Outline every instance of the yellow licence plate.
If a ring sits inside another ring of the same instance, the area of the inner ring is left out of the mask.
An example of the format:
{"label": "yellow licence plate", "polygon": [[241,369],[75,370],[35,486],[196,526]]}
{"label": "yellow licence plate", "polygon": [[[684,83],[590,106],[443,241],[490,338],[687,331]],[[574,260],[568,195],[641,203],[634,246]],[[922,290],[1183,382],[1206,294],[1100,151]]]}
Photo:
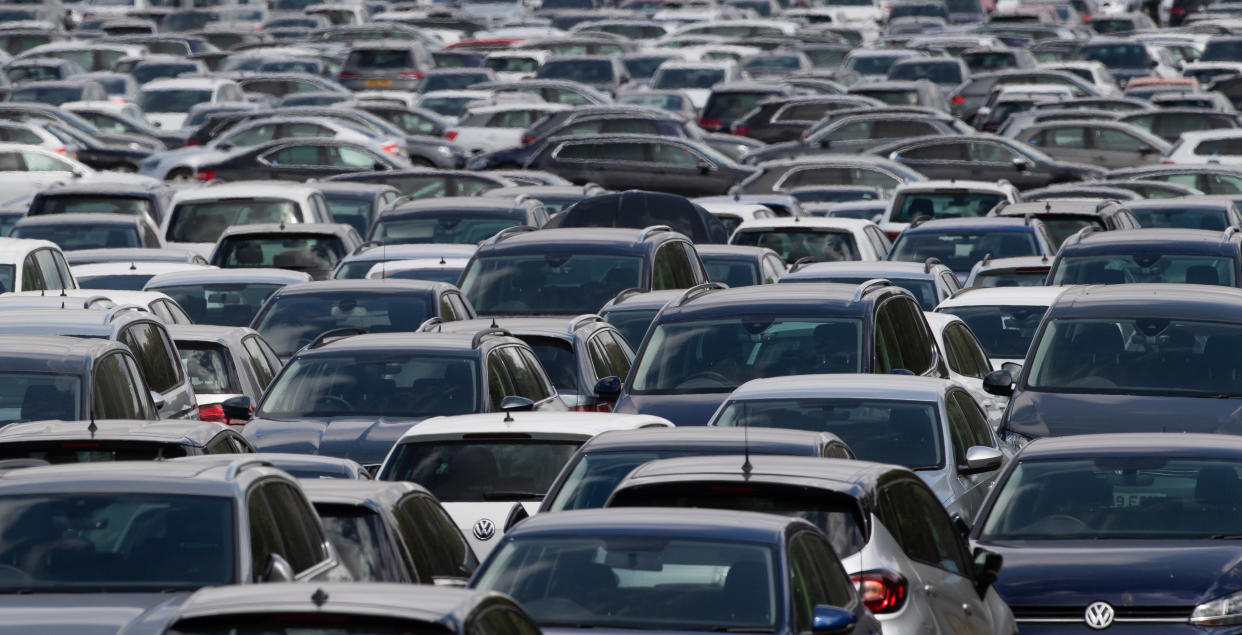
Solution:
{"label": "yellow licence plate", "polygon": [[366,80],[364,84],[366,88],[367,87],[391,87],[393,83],[392,80],[384,79],[373,79],[371,80]]}

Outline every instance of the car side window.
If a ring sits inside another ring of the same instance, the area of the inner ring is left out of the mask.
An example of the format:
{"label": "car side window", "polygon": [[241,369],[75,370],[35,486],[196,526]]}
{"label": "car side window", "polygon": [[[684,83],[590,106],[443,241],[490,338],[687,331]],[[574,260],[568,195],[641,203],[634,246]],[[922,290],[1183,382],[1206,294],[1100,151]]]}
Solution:
{"label": "car side window", "polygon": [[450,301],[447,293],[440,295],[440,319],[445,322],[454,321],[462,319],[462,316],[458,315],[453,305]]}
{"label": "car side window", "polygon": [[874,360],[872,372],[884,374],[890,373],[895,369],[905,367],[901,358],[901,349],[898,344],[901,333],[897,331],[893,313],[892,303],[888,302],[880,305],[876,310],[873,327],[874,347]]}
{"label": "car side window", "polygon": [[322,165],[321,152],[321,147],[317,145],[296,145],[286,147],[262,156],[270,165],[277,166],[283,165],[288,166],[311,166]]}
{"label": "car side window", "polygon": [[58,290],[63,288],[63,282],[51,249],[41,249],[34,252],[35,259],[38,263],[43,286],[42,288],[49,290]]}
{"label": "car side window", "polygon": [[866,236],[879,256],[883,257],[887,255],[889,248],[886,237],[875,227],[867,226],[863,228]]}
{"label": "car side window", "polygon": [[894,535],[906,555],[915,561],[961,575],[967,575],[967,559],[960,536],[941,504],[922,482],[911,479],[901,479],[886,486],[881,493],[881,505],[887,507],[885,525]]}
{"label": "car side window", "polygon": [[958,143],[950,143],[948,144],[932,144],[906,150],[900,152],[902,158],[920,160],[942,160],[961,161],[966,160],[965,145]]}
{"label": "car side window", "polygon": [[687,286],[692,286],[704,283],[709,282],[705,267],[702,265],[701,260],[692,244],[688,242],[680,242],[681,248],[685,256],[685,259],[693,277]]}
{"label": "car side window", "polygon": [[248,493],[247,504],[253,581],[261,582],[272,554],[279,554],[284,557],[285,550],[272,509],[269,507],[265,494],[266,487],[256,486]]}
{"label": "car side window", "polygon": [[781,276],[786,271],[783,263],[778,256],[769,254],[765,256],[763,260],[764,280],[764,284],[772,284],[778,282]]}
{"label": "car side window", "polygon": [[824,593],[824,601],[819,603],[840,607],[848,606],[853,603],[856,597],[848,576],[828,541],[821,535],[811,532],[805,532],[800,535],[802,545],[806,548],[818,576],[820,585]]}
{"label": "car side window", "polygon": [[487,365],[488,369],[488,385],[493,411],[499,411],[502,400],[507,396],[514,396],[518,394],[514,382],[507,369],[507,364],[499,349],[489,352]]}
{"label": "car side window", "polygon": [[554,395],[554,389],[535,355],[530,349],[515,346],[514,350],[522,361],[525,372],[529,374],[533,392],[526,396],[537,403],[550,398]]}
{"label": "car side window", "polygon": [[902,350],[901,355],[905,368],[917,374],[921,374],[931,369],[935,363],[934,354],[934,340],[922,315],[921,309],[910,299],[900,298],[890,301],[893,306],[896,332],[900,334],[898,344]]}
{"label": "car side window", "polygon": [[538,631],[536,627],[531,624],[530,620],[508,606],[501,605],[486,608],[468,621],[465,630],[469,635],[536,635]]}
{"label": "car side window", "polygon": [[92,397],[92,417],[99,419],[151,419],[147,406],[150,397],[142,394],[142,384],[131,380],[124,355],[118,352],[104,357],[95,364]]}
{"label": "car side window", "polygon": [[633,352],[619,332],[606,331],[599,337],[609,360],[610,373],[619,377],[623,380],[629,373],[633,357]]}
{"label": "car side window", "polygon": [[[436,575],[445,575],[445,571],[455,571],[447,553],[440,546],[440,532],[427,515],[427,509],[419,504],[421,496],[412,494],[397,504],[397,512],[400,528],[410,549],[420,583],[431,583]],[[456,572],[447,575],[460,576]]]}
{"label": "car side window", "polygon": [[283,555],[298,575],[327,560],[329,556],[317,517],[299,490],[292,485],[281,481],[270,481],[264,485],[265,496],[271,509],[285,548]]}
{"label": "car side window", "polygon": [[945,330],[945,340],[949,347],[955,350],[960,369],[954,371],[960,374],[981,379],[992,370],[990,362],[977,339],[965,324],[951,323]]}
{"label": "car side window", "polygon": [[159,418],[144,375],[136,360],[131,356],[121,355],[129,378],[126,385],[136,394],[135,401],[139,406],[136,418],[152,420]]}
{"label": "car side window", "polygon": [[204,447],[205,454],[232,454],[237,453],[237,449],[228,433],[222,432],[208,442]]}
{"label": "car side window", "polygon": [[161,329],[150,323],[140,322],[129,327],[120,334],[119,340],[130,348],[143,367],[148,384],[157,392],[165,392],[175,387],[181,380],[179,361],[174,361],[177,356]]}
{"label": "car side window", "polygon": [[949,272],[941,273],[941,278],[945,286],[949,291],[949,295],[952,295],[962,288],[961,284],[955,275]]}
{"label": "car side window", "polygon": [[44,289],[43,276],[36,260],[35,254],[31,253],[24,258],[23,265],[21,290],[26,291]]}
{"label": "car side window", "polygon": [[970,446],[969,423],[960,405],[951,393],[946,395],[945,408],[947,419],[946,423],[949,429],[951,442],[953,447],[954,465],[965,465],[967,451]]}
{"label": "car side window", "polygon": [[57,265],[64,289],[73,289],[77,288],[76,283],[72,276],[70,267],[62,253],[59,251],[52,251],[53,258]]}
{"label": "car side window", "polygon": [[193,319],[174,301],[162,300],[157,303],[164,307],[170,318],[170,323],[175,324],[193,324]]}
{"label": "car side window", "polygon": [[267,359],[263,354],[256,337],[250,337],[243,340],[243,347],[246,352],[247,362],[259,387],[264,390],[270,383],[277,371],[270,366]]}
{"label": "car side window", "polygon": [[462,533],[442,506],[434,498],[421,496],[417,498],[419,506],[424,510],[424,514],[437,538],[436,544],[447,553],[447,569],[437,569],[435,573],[448,576],[467,577],[471,575],[478,564],[470,547]]}
{"label": "car side window", "polygon": [[996,447],[996,442],[992,433],[986,416],[975,399],[967,393],[962,391],[953,391],[952,396],[954,401],[958,403],[965,417],[967,426],[966,431],[970,446]]}
{"label": "car side window", "polygon": [[689,288],[695,284],[694,271],[683,251],[676,242],[669,242],[657,249],[653,263],[652,290],[679,289]]}
{"label": "car side window", "polygon": [[821,583],[816,567],[816,563],[805,543],[805,537],[810,532],[799,532],[791,538],[788,545],[790,586],[793,592],[794,612],[796,631],[800,633],[810,633],[812,629],[812,618],[815,605],[830,604],[826,600],[828,594]]}
{"label": "car side window", "polygon": [[151,303],[150,308],[151,312],[156,315],[167,324],[175,323],[172,316],[169,312],[163,301],[156,301]]}
{"label": "car side window", "polygon": [[597,378],[602,378],[612,375],[612,367],[610,362],[610,358],[604,346],[602,334],[591,338],[587,341],[586,350],[593,369]]}

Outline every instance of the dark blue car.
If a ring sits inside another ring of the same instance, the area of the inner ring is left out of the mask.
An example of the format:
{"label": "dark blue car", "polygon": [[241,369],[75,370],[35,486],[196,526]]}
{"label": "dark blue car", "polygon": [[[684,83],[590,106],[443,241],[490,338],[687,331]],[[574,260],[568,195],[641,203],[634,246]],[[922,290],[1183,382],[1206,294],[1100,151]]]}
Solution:
{"label": "dark blue car", "polygon": [[965,281],[975,263],[990,255],[992,259],[1028,256],[1053,256],[1056,252],[1056,242],[1042,222],[1035,218],[989,217],[971,217],[930,220],[920,223],[913,223],[898,236],[887,256],[888,260],[897,261],[924,262],[929,258],[935,258],[953,270],[961,282]]}
{"label": "dark blue car", "polygon": [[1113,232],[1094,232],[1088,227],[1065,241],[1051,266],[1047,280],[1048,285],[1116,284],[1141,283],[1180,283],[1237,287],[1242,285],[1242,233],[1234,226],[1221,231],[1169,228],[1150,228]]}
{"label": "dark blue car", "polygon": [[824,533],[801,518],[726,510],[634,508],[575,511],[536,515],[510,530],[470,582],[472,588],[505,593],[523,605],[545,634],[554,635],[594,630],[661,633],[748,632],[788,635],[799,633],[864,635],[881,632],[879,624],[865,608]]}
{"label": "dark blue car", "polygon": [[1242,482],[1242,439],[1234,435],[1178,434],[1167,433],[1094,435],[1039,440],[1028,445],[1003,472],[977,520],[971,537],[975,544],[1002,555],[1005,563],[994,586],[1012,610],[1023,634],[1108,632],[1177,634],[1237,633],[1242,626]]}
{"label": "dark blue car", "polygon": [[623,413],[656,414],[679,425],[704,425],[732,390],[751,379],[815,373],[888,373],[896,371],[935,377],[947,377],[944,361],[915,296],[885,280],[871,280],[858,285],[809,283],[794,285],[761,285],[728,289],[705,286],[689,290],[670,302],[654,317],[614,410]]}

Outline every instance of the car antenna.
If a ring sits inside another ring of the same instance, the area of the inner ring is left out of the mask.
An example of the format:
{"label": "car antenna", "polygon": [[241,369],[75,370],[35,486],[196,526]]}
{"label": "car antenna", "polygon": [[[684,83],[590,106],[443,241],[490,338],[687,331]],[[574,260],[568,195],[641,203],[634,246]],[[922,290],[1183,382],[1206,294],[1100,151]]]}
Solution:
{"label": "car antenna", "polygon": [[386,241],[381,246],[381,279],[386,279],[386,268],[387,264],[386,253]]}
{"label": "car antenna", "polygon": [[743,417],[742,421],[744,432],[744,461],[742,467],[743,478],[749,480],[753,469],[750,459],[748,437],[748,405],[745,399],[742,403]]}
{"label": "car antenna", "polygon": [[134,271],[137,270],[136,266],[136,262],[132,261],[131,260],[131,265],[129,269],[130,271]]}
{"label": "car antenna", "polygon": [[495,318],[493,315],[491,324],[489,328],[499,328]]}
{"label": "car antenna", "polygon": [[329,595],[321,588],[319,588],[312,594],[311,599],[312,603],[317,607],[321,607],[327,602]]}
{"label": "car antenna", "polygon": [[441,256],[441,258],[438,264],[442,266],[447,264],[444,256]]}

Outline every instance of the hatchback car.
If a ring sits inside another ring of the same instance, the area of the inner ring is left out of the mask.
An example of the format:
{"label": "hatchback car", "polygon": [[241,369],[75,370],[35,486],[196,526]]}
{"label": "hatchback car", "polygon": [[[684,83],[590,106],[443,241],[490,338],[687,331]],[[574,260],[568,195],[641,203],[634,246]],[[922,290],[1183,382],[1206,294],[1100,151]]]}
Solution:
{"label": "hatchback car", "polygon": [[64,289],[76,289],[77,285],[62,250],[50,241],[30,239],[0,238],[0,292],[41,291],[58,291]]}
{"label": "hatchback car", "polygon": [[58,214],[54,215],[29,216],[18,221],[10,232],[10,237],[52,241],[64,251],[83,249],[118,248],[159,248],[163,246],[158,234],[158,228],[152,220],[145,215],[97,214]]}
{"label": "hatchback car", "polygon": [[362,239],[352,226],[343,224],[311,223],[287,225],[283,222],[278,224],[268,223],[249,224],[225,229],[217,241],[209,262],[221,268],[275,268],[306,272],[314,280],[327,280],[342,257],[362,244]]}
{"label": "hatchback car", "polygon": [[813,282],[858,285],[873,279],[884,279],[910,292],[925,311],[931,310],[942,301],[953,295],[963,287],[953,272],[937,260],[930,258],[923,263],[914,263],[890,261],[868,262],[814,262],[791,267],[788,273],[781,276],[779,283],[802,283]]}
{"label": "hatchback car", "polygon": [[235,397],[246,396],[253,402],[257,401],[280,369],[280,361],[276,354],[257,332],[245,327],[194,325],[169,325],[169,331],[176,344],[181,361],[190,379],[199,408],[199,420],[241,425],[245,421],[233,421],[224,414],[223,403]]}
{"label": "hatchback car", "polygon": [[1056,253],[1055,243],[1047,229],[1040,220],[1032,218],[999,218],[987,217],[933,220],[907,228],[897,239],[888,255],[888,260],[922,262],[929,258],[935,258],[953,270],[960,280],[964,281],[975,263],[990,255],[993,259],[1023,256],[1050,256]]}
{"label": "hatchback car", "polygon": [[1012,203],[1022,199],[1017,189],[1007,181],[988,182],[955,180],[930,180],[898,185],[893,191],[887,208],[879,224],[889,238],[894,239],[913,222],[921,218],[925,221],[941,218],[959,218],[984,216],[1001,202]]}
{"label": "hatchback car", "polygon": [[1028,256],[1026,257],[1000,258],[994,259],[987,257],[975,264],[963,285],[967,288],[978,287],[1027,287],[1044,285],[1052,260],[1046,256]]}
{"label": "hatchback car", "polygon": [[226,229],[242,225],[261,223],[332,223],[331,212],[322,194],[312,187],[290,183],[260,182],[237,182],[181,191],[174,196],[171,211],[161,224],[161,234],[167,246],[191,249],[206,257]]}
{"label": "hatchback car", "polygon": [[307,273],[280,269],[221,269],[209,268],[155,274],[147,280],[143,290],[166,294],[197,324],[224,326],[247,326],[272,293],[287,285],[310,281]]}
{"label": "hatchback car", "polygon": [[1123,203],[1116,200],[1080,200],[1075,197],[1067,200],[1060,199],[1031,201],[1026,203],[998,205],[988,215],[993,216],[1021,218],[1032,217],[1040,220],[1054,241],[1053,248],[1058,249],[1071,236],[1086,227],[1101,231],[1137,229],[1143,226],[1128,208],[1129,202]]}
{"label": "hatchback car", "polygon": [[1016,141],[1034,146],[1050,156],[1060,160],[1091,164],[1106,169],[1123,168],[1138,165],[1160,163],[1171,148],[1170,144],[1157,136],[1125,123],[1097,121],[1058,121],[1032,125],[1014,133],[1013,137]]}
{"label": "hatchback car", "polygon": [[969,173],[973,179],[991,181],[1005,179],[1021,190],[1058,183],[1079,181],[1103,176],[1104,168],[1080,163],[1073,163],[1049,156],[1038,147],[1011,139],[985,134],[950,136],[943,135],[901,140],[869,148],[868,153],[882,156],[933,179],[956,179]]}
{"label": "hatchback car", "polygon": [[422,260],[468,261],[476,250],[476,245],[445,243],[409,243],[394,245],[389,245],[372,242],[365,242],[349,254],[342,258],[333,274],[333,279],[351,279],[366,278],[376,267],[388,262]]}
{"label": "hatchback car", "polygon": [[495,235],[503,229],[517,226],[540,227],[548,221],[547,209],[536,199],[520,196],[509,199],[473,196],[469,197],[454,197],[398,202],[396,206],[381,211],[374,220],[368,240],[384,244],[421,243],[448,243],[477,244]]}
{"label": "hatchback car", "polygon": [[888,254],[890,243],[876,224],[869,220],[846,218],[816,218],[795,217],[752,220],[741,222],[730,237],[730,244],[763,247],[773,250],[789,266],[804,258],[812,262],[827,261],[881,261]]}

